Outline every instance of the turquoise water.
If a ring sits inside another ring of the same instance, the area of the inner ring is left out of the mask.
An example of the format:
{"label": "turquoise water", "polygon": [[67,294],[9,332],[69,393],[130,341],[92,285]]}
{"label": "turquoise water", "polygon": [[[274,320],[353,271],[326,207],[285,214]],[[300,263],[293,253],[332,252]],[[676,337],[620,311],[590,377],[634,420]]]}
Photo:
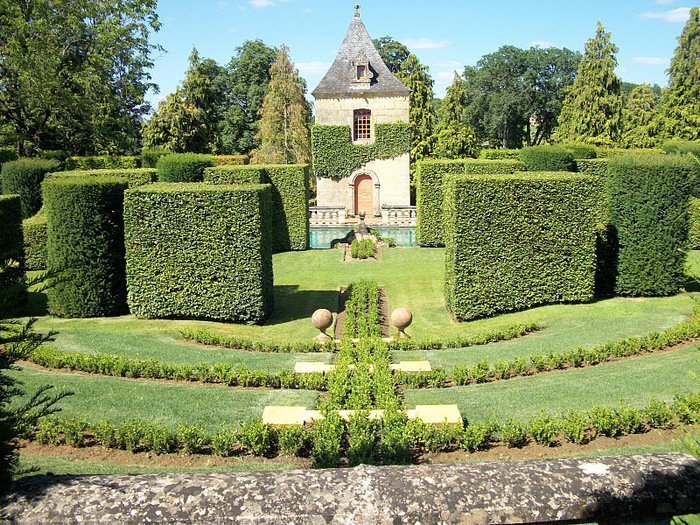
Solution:
{"label": "turquoise water", "polygon": [[[331,242],[336,239],[341,239],[354,229],[349,226],[324,226],[322,227],[310,227],[310,247],[313,249],[325,249],[331,247]],[[377,231],[384,239],[391,238],[395,240],[397,246],[412,246],[416,245],[416,228],[411,226],[405,227],[376,227],[372,226],[372,230]]]}

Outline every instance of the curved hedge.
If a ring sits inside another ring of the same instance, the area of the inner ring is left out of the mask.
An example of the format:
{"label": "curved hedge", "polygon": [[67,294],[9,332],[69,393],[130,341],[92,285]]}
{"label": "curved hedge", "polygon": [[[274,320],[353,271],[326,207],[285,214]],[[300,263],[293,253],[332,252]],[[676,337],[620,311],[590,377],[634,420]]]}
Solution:
{"label": "curved hedge", "polygon": [[15,195],[0,195],[0,266],[11,259],[19,264],[15,267],[7,268],[0,276],[0,292],[4,293],[7,288],[13,287],[24,278],[24,256],[22,232],[22,213],[20,196]]}
{"label": "curved hedge", "polygon": [[687,156],[655,154],[629,154],[616,156],[610,159],[608,177],[609,221],[616,231],[618,242],[616,293],[623,295],[668,295],[678,292],[685,279],[684,269],[688,234],[688,204],[692,183],[700,173],[700,165]]}
{"label": "curved hedge", "polygon": [[203,179],[203,175],[205,168],[213,166],[213,155],[189,153],[172,153],[159,158],[157,162],[158,182],[201,182]]}
{"label": "curved hedge", "polygon": [[29,218],[39,211],[42,205],[41,184],[47,173],[60,169],[60,162],[53,160],[33,158],[29,159],[25,158],[3,164],[1,173],[2,181],[2,193],[7,194],[16,194],[20,196],[22,207],[22,218]]}
{"label": "curved hedge", "polygon": [[158,183],[130,190],[125,194],[124,209],[127,281],[129,307],[134,315],[148,317],[202,318],[251,323],[264,321],[272,312],[273,296],[271,233],[271,188],[267,185],[211,185],[195,183],[170,184]]}
{"label": "curved hedge", "polygon": [[47,218],[44,207],[37,214],[30,218],[23,221],[23,230],[25,257],[25,267],[29,270],[45,270],[47,257],[46,253],[47,247]]}
{"label": "curved hedge", "polygon": [[42,184],[47,220],[47,270],[61,272],[47,292],[50,312],[56,315],[71,317],[89,317],[119,315],[127,313],[123,217],[123,195],[128,183],[125,179],[116,177],[68,177],[48,180]]}
{"label": "curved hedge", "polygon": [[562,171],[571,172],[575,170],[574,156],[572,151],[564,147],[548,146],[525,147],[520,151],[519,158],[526,166],[527,171]]}

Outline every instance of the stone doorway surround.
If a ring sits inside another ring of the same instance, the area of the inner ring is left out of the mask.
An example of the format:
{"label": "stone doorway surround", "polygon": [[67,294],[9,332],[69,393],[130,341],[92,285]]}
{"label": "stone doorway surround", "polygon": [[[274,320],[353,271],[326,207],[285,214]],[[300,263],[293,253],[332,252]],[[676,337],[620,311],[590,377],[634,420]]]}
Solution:
{"label": "stone doorway surround", "polygon": [[358,211],[355,206],[358,201],[357,190],[360,181],[365,178],[360,176],[370,176],[373,185],[372,204],[372,214],[375,216],[381,216],[380,186],[379,178],[375,172],[366,168],[361,168],[353,173],[348,180],[348,188],[347,197],[348,195],[347,210],[349,215],[356,215]]}

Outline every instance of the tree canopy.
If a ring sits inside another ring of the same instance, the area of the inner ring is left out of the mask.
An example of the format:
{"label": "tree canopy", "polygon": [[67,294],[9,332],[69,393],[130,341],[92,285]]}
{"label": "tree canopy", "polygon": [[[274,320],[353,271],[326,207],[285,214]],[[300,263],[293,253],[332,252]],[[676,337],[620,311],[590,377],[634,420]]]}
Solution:
{"label": "tree canopy", "polygon": [[421,64],[416,56],[411,53],[403,62],[397,76],[411,91],[409,96],[410,122],[412,126],[411,155],[412,161],[417,161],[429,156],[432,149],[432,134],[436,119],[435,111],[431,102],[433,95],[433,81],[429,74],[429,68]]}
{"label": "tree canopy", "polygon": [[382,59],[392,73],[397,74],[400,70],[403,63],[408,57],[410,53],[407,47],[401,43],[388,36],[385,36],[372,40]]}
{"label": "tree canopy", "polygon": [[39,149],[64,149],[76,154],[91,153],[125,153],[137,148],[140,119],[150,108],[144,97],[151,85],[148,70],[153,64],[150,54],[157,47],[149,43],[149,32],[158,30],[160,26],[156,12],[156,0],[3,0],[0,4],[0,123],[6,136],[18,145],[21,156],[34,155]]}
{"label": "tree canopy", "polygon": [[656,146],[659,140],[661,131],[661,123],[651,87],[649,84],[642,84],[634,88],[623,111],[623,123],[624,127],[621,142],[622,146],[633,148],[648,148]]}
{"label": "tree canopy", "polygon": [[614,145],[619,142],[622,131],[622,105],[621,82],[614,72],[617,62],[616,55],[619,48],[610,42],[611,32],[606,32],[599,20],[595,37],[586,41],[584,56],[579,66],[575,81],[568,91],[560,114],[557,131],[557,139],[563,141],[581,141],[601,145]]}

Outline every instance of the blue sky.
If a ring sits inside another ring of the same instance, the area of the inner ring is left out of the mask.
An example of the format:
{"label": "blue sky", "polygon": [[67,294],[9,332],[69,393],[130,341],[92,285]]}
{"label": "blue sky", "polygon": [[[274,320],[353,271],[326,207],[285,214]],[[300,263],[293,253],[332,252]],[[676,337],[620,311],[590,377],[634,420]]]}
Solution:
{"label": "blue sky", "polygon": [[[435,95],[441,97],[453,78],[453,72],[475,64],[483,56],[506,44],[528,49],[532,45],[564,47],[582,52],[586,40],[594,36],[598,19],[612,34],[612,40],[619,48],[617,73],[625,82],[667,84],[666,71],[692,4],[681,0],[658,0],[510,1],[470,1],[367,0],[359,2],[361,17],[371,37],[389,36],[404,43],[426,65],[435,81]],[[316,86],[332,62],[353,16],[355,1],[316,0],[160,0],[157,10],[163,27],[153,37],[153,41],[163,46],[167,52],[155,54],[155,65],[151,72],[153,81],[160,86],[160,93],[148,96],[154,106],[182,81],[191,49],[195,46],[203,57],[211,58],[225,66],[243,41],[260,38],[269,46],[288,45],[292,59],[307,82],[310,92]]]}

